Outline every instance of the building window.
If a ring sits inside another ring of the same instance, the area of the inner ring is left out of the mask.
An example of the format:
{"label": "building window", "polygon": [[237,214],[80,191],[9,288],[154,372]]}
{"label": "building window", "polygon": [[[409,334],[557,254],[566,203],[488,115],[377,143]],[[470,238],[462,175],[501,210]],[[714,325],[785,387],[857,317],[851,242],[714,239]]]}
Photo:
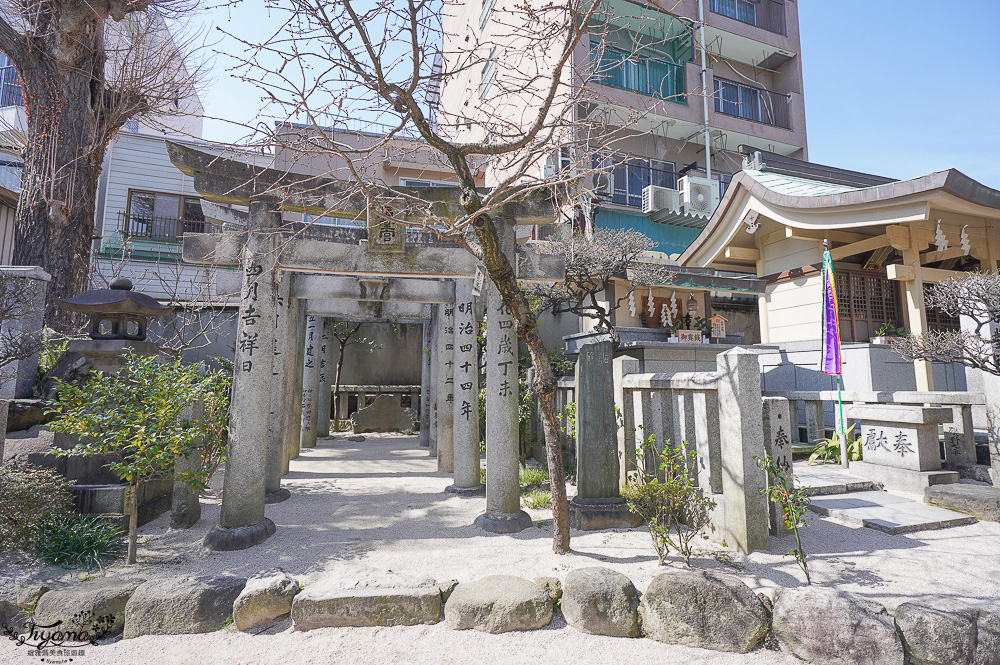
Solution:
{"label": "building window", "polygon": [[23,106],[23,97],[20,77],[12,62],[7,55],[0,52],[0,107]]}
{"label": "building window", "polygon": [[215,228],[210,224],[206,224],[202,211],[200,198],[188,197],[175,194],[130,190],[128,197],[128,209],[120,213],[119,228],[123,235],[168,238],[178,238],[185,232],[211,232]]}
{"label": "building window", "polygon": [[596,195],[616,204],[642,208],[642,188],[652,185],[676,189],[676,180],[675,163],[617,154],[599,154],[594,155],[592,164],[594,169],[600,169],[601,173],[597,177]]}
{"label": "building window", "polygon": [[366,224],[365,220],[320,216],[316,216],[305,214],[303,216],[303,223],[306,225],[314,224],[322,226],[331,226],[347,228],[364,228]]}
{"label": "building window", "polygon": [[790,98],[786,95],[716,77],[714,83],[715,110],[720,113],[783,128],[790,129],[788,106]]}
{"label": "building window", "polygon": [[710,0],[709,7],[711,11],[750,25],[760,27],[769,31],[784,35],[786,31],[785,24],[785,13],[784,0]]}
{"label": "building window", "polygon": [[479,92],[480,99],[484,97],[491,87],[495,79],[497,66],[496,63],[496,56],[497,48],[493,47],[489,57],[483,67]]}
{"label": "building window", "polygon": [[719,188],[719,195],[720,199],[724,196],[726,191],[732,180],[733,175],[729,174],[718,174]]}
{"label": "building window", "polygon": [[838,311],[840,321],[841,341],[867,342],[886,321],[894,325],[900,325],[901,308],[898,284],[880,275],[874,275],[870,272],[856,272],[837,269],[836,276]]}
{"label": "building window", "polygon": [[439,181],[405,178],[399,178],[399,185],[405,187],[457,187],[458,183],[451,183]]}
{"label": "building window", "polygon": [[590,58],[594,81],[601,84],[633,91],[686,105],[685,92],[685,69],[683,64],[678,64],[663,56],[644,55],[628,52],[610,45],[591,34],[591,45]]}
{"label": "building window", "polygon": [[483,29],[488,22],[495,4],[496,0],[483,0],[482,8],[480,18],[480,28]]}

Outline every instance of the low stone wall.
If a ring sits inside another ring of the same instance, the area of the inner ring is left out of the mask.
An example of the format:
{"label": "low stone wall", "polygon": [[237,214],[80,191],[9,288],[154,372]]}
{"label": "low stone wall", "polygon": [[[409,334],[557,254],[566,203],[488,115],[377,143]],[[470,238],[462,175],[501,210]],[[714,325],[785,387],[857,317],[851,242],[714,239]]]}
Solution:
{"label": "low stone wall", "polygon": [[641,594],[626,576],[607,567],[573,569],[562,582],[555,578],[524,579],[500,574],[465,583],[443,582],[388,572],[330,573],[302,586],[295,578],[277,569],[246,579],[228,576],[175,578],[146,581],[105,578],[51,589],[40,584],[19,589],[0,580],[0,618],[19,633],[31,619],[29,613],[49,621],[84,616],[100,621],[107,631],[124,632],[124,637],[211,632],[232,624],[244,631],[290,615],[294,630],[303,631],[326,627],[390,626],[444,623],[451,629],[500,633],[544,628],[560,610],[568,625],[584,633],[629,638],[646,638],[666,643],[742,654],[763,648],[778,649],[815,664],[901,665],[905,663],[965,665],[1000,662],[1000,612],[978,608],[944,609],[904,602],[891,616],[883,605],[851,593],[820,586],[775,589],[771,595],[755,593],[737,576],[709,570],[664,568]]}

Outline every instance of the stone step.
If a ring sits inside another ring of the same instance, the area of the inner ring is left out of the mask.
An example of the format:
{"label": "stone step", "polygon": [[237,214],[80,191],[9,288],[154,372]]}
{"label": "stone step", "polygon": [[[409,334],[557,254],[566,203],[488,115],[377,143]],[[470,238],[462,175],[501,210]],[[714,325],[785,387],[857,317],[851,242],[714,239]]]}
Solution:
{"label": "stone step", "polygon": [[1000,488],[985,485],[967,484],[953,484],[928,487],[925,491],[925,502],[932,505],[953,510],[972,515],[981,520],[999,522],[1000,518]]}
{"label": "stone step", "polygon": [[837,519],[844,522],[874,529],[891,534],[899,534],[957,526],[976,522],[976,517],[929,505],[912,498],[878,491],[860,491],[848,493],[813,497],[810,510],[820,515]]}
{"label": "stone step", "polygon": [[864,491],[877,491],[883,488],[879,483],[852,474],[848,471],[843,471],[838,465],[817,464],[819,465],[795,464],[794,473],[799,484],[808,496],[820,496],[841,494]]}

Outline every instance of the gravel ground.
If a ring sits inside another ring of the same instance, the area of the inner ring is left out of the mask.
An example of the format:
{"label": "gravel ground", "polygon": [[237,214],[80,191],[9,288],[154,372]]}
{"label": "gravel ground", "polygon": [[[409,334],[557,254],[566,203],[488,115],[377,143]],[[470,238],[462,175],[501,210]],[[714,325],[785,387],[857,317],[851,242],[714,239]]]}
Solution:
{"label": "gravel ground", "polygon": [[[463,498],[442,493],[450,480],[412,437],[370,434],[364,442],[349,442],[345,436],[322,440],[315,449],[303,450],[282,483],[293,493],[290,500],[267,507],[267,515],[278,525],[277,533],[260,546],[238,552],[208,552],[199,543],[218,518],[222,473],[213,478],[214,491],[204,500],[202,520],[189,531],[171,531],[167,514],[141,528],[138,566],[114,566],[108,574],[148,578],[214,574],[251,575],[276,566],[304,580],[324,572],[343,573],[358,567],[414,573],[442,580],[470,581],[489,574],[563,577],[573,568],[598,565],[610,566],[629,576],[642,591],[659,569],[648,533],[642,529],[573,533],[572,554],[559,556],[551,552],[551,523],[549,511],[530,511],[537,526],[515,535],[486,534],[470,525],[485,508],[484,498]],[[606,663],[621,659],[623,648],[636,657],[687,663],[788,663],[800,661],[771,651],[738,656],[657,644],[648,640],[625,640],[580,634],[557,619],[548,630],[498,636],[446,630],[443,626],[318,630],[299,634],[278,626],[257,637],[226,631],[200,636],[147,637],[92,648],[80,663],[201,663],[209,652],[213,663],[300,662],[448,663],[468,660],[472,653],[484,662]],[[802,535],[814,583],[855,592],[888,605],[890,611],[905,600],[931,600],[940,605],[959,603],[1000,606],[1000,523],[984,523],[903,535],[890,535],[810,515]],[[745,557],[702,541],[703,552],[692,561],[694,566],[724,570],[741,576],[754,590],[803,584],[804,577],[791,557],[782,556],[795,545],[792,537],[772,541],[771,550]],[[0,567],[0,575],[39,579],[67,575],[53,568],[28,570],[8,564]],[[0,645],[0,662],[39,662],[19,655]]]}

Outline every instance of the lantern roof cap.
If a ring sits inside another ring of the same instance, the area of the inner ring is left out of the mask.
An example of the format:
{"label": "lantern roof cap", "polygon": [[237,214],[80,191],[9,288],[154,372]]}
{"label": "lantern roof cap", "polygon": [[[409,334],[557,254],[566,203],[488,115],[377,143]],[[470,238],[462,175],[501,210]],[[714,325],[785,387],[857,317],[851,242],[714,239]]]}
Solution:
{"label": "lantern roof cap", "polygon": [[83,292],[71,298],[55,300],[63,310],[91,314],[107,313],[112,314],[133,314],[143,316],[162,316],[172,311],[172,307],[160,304],[157,300],[143,293],[132,291],[133,285],[127,278],[119,277],[112,280],[107,289],[94,289]]}

